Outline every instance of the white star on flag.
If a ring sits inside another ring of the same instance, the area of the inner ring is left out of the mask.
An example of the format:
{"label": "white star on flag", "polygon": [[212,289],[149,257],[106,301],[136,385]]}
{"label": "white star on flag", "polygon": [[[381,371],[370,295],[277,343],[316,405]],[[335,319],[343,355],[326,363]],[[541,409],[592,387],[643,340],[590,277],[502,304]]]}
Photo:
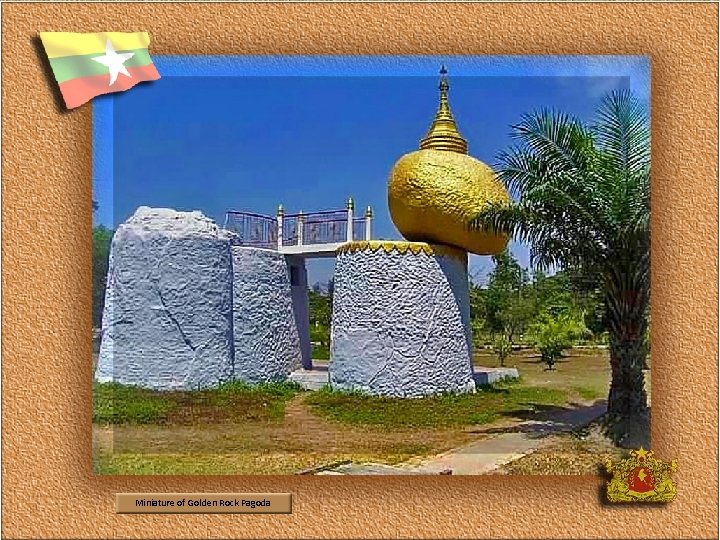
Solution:
{"label": "white star on flag", "polygon": [[110,80],[109,87],[116,82],[119,72],[129,77],[132,77],[128,71],[124,63],[134,56],[134,53],[117,53],[114,49],[110,40],[106,40],[105,55],[91,58],[95,61],[108,67],[110,74]]}

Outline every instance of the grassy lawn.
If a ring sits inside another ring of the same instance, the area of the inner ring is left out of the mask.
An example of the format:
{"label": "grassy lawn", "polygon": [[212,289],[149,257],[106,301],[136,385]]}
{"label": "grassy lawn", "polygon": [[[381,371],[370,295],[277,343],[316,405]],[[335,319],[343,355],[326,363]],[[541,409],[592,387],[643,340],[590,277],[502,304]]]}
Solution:
{"label": "grassy lawn", "polygon": [[278,421],[283,419],[286,402],[303,390],[296,383],[269,383],[251,386],[240,382],[231,382],[214,389],[191,392],[160,392],[116,384],[103,384],[95,383],[93,390],[93,422],[100,424],[148,424],[177,425],[226,422],[259,421]]}
{"label": "grassy lawn", "polygon": [[[505,367],[516,367],[521,375],[524,385],[535,387],[560,389],[588,401],[606,398],[609,390],[610,371],[607,353],[591,350],[573,350],[571,355],[558,360],[553,370],[546,370],[545,364],[541,363],[539,355],[532,350],[526,350],[514,353],[505,363]],[[475,364],[490,367],[499,367],[497,357],[489,352],[483,351],[475,356]]]}
{"label": "grassy lawn", "polygon": [[460,426],[481,425],[490,423],[505,415],[531,410],[536,406],[561,406],[567,402],[568,394],[561,390],[523,385],[521,380],[480,388],[475,394],[452,394],[416,399],[408,399],[367,396],[359,393],[335,392],[327,388],[307,395],[305,402],[315,414],[334,421],[354,425],[376,425],[391,429],[413,427],[450,428]]}
{"label": "grassy lawn", "polygon": [[[156,392],[117,385],[96,385],[94,389],[93,430],[95,472],[102,474],[290,474],[343,460],[370,461],[393,464],[415,457],[441,453],[482,437],[474,426],[506,425],[526,416],[528,411],[552,409],[606,397],[608,381],[608,362],[605,354],[572,356],[558,363],[556,370],[548,372],[528,353],[513,355],[505,365],[516,365],[522,376],[520,380],[484,388],[472,395],[451,395],[407,400],[323,391],[306,393],[293,384],[279,383],[252,387],[235,383],[211,390],[192,392]],[[493,366],[496,362],[493,356],[479,356],[477,365]]]}

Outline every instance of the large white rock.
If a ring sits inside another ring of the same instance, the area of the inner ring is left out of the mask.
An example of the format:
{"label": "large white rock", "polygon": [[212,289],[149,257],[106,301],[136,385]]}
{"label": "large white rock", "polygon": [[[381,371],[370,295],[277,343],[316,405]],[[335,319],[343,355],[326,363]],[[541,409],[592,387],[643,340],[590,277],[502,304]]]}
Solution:
{"label": "large white rock", "polygon": [[234,246],[232,250],[234,281],[233,314],[233,328],[235,357],[234,378],[252,383],[287,379],[291,372],[301,367],[302,361],[301,345],[293,305],[293,298],[287,263],[284,255],[274,251],[259,248]]}
{"label": "large white rock", "polygon": [[127,222],[119,226],[112,241],[100,353],[95,378],[101,382],[115,382],[157,389],[193,389],[209,387],[233,378],[232,289],[231,233],[224,231],[202,213],[140,207]]}
{"label": "large white rock", "polygon": [[450,248],[417,243],[397,242],[398,249],[385,249],[378,242],[364,243],[345,244],[339,251],[336,263],[329,372],[331,386],[336,389],[365,391],[369,394],[402,397],[417,397],[447,392],[472,392],[475,388],[473,377],[468,283],[466,254]]}

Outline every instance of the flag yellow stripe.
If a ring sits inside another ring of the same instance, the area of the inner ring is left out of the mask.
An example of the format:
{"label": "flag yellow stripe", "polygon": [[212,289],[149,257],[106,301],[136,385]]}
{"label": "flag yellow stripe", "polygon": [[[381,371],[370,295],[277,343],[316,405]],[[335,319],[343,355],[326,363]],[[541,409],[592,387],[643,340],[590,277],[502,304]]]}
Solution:
{"label": "flag yellow stripe", "polygon": [[40,37],[47,54],[51,58],[98,53],[104,53],[108,38],[116,51],[141,49],[149,47],[149,36],[147,32],[124,33],[120,32],[84,33],[59,32],[41,32]]}

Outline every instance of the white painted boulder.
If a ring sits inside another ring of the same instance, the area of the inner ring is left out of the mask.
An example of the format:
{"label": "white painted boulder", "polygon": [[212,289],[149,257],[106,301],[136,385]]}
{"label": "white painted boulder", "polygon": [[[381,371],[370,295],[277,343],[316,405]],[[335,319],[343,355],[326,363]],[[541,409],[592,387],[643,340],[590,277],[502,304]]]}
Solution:
{"label": "white painted boulder", "polygon": [[291,285],[285,256],[275,251],[251,247],[232,246],[234,283],[233,302],[233,331],[235,356],[234,365],[234,378],[251,383],[287,379],[292,372],[302,366],[301,345],[293,305]]}
{"label": "white painted boulder", "polygon": [[338,250],[335,274],[329,380],[334,389],[363,391],[373,395],[404,397],[418,397],[448,392],[473,392],[475,388],[472,365],[472,346],[466,252],[451,247],[412,242],[371,242],[346,243]]}
{"label": "white painted boulder", "polygon": [[100,382],[115,382],[162,390],[206,388],[231,379],[234,365],[232,319],[233,281],[230,233],[224,231],[202,213],[140,207],[128,221],[119,226],[112,241],[100,351],[95,377]]}

